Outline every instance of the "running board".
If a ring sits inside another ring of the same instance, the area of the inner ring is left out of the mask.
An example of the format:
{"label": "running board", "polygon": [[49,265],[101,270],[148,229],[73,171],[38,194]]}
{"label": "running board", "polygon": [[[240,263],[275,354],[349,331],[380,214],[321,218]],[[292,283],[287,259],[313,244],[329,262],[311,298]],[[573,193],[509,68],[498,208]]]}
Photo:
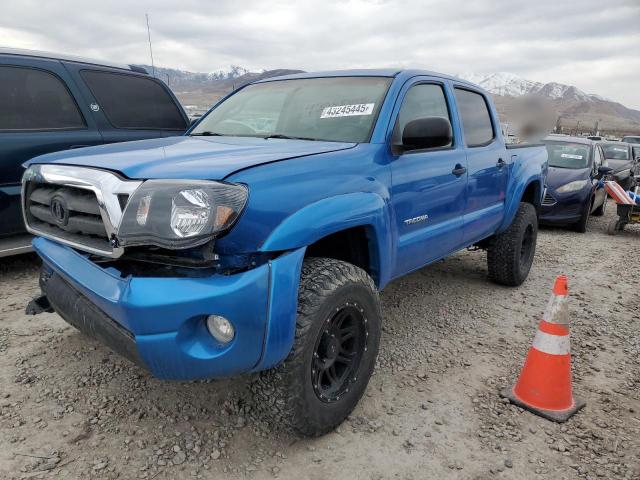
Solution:
{"label": "running board", "polygon": [[21,254],[33,251],[31,244],[32,237],[31,235],[23,234],[24,235],[19,235],[0,239],[0,257],[5,257],[13,255]]}

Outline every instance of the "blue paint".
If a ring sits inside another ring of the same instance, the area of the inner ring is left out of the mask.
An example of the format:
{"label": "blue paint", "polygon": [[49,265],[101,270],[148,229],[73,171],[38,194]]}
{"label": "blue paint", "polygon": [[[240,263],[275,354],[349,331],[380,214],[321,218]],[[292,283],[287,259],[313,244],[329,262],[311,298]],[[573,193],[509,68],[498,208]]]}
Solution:
{"label": "blue paint", "polygon": [[[49,162],[106,168],[135,179],[162,178],[210,179],[247,184],[249,200],[235,227],[215,241],[215,252],[221,255],[269,254],[273,260],[233,275],[216,274],[206,278],[120,278],[118,270],[101,268],[77,252],[41,238],[33,244],[46,262],[115,320],[133,332],[142,357],[154,375],[169,379],[206,378],[271,368],[287,357],[293,343],[300,272],[306,248],[323,237],[355,226],[366,231],[374,279],[380,289],[397,278],[509,227],[527,188],[534,188],[533,203],[540,206],[548,157],[543,147],[506,148],[498,128],[492,142],[481,147],[468,147],[463,140],[463,127],[453,93],[454,85],[462,85],[486,95],[480,88],[451,77],[420,71],[375,70],[302,74],[287,78],[372,75],[393,77],[369,142],[360,144],[274,139],[226,137],[170,138],[100,147],[36,158],[33,163]],[[390,147],[391,136],[404,96],[413,85],[424,82],[441,84],[449,105],[454,141],[450,149],[400,153]],[[237,337],[227,346],[218,345],[205,329],[203,318],[212,313],[228,317],[238,329]],[[489,100],[491,120],[499,126],[497,113]],[[467,168],[467,173],[457,176],[451,171],[459,165]]]}

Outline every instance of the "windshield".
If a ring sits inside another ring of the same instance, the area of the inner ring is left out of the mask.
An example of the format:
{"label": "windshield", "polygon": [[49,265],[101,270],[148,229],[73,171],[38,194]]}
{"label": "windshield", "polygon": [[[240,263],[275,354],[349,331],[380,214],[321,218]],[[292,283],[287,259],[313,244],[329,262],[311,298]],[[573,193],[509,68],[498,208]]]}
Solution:
{"label": "windshield", "polygon": [[573,169],[580,169],[588,167],[590,158],[590,152],[591,148],[588,144],[561,142],[549,142],[545,142],[548,153],[548,162],[549,166],[553,167]]}
{"label": "windshield", "polygon": [[367,142],[383,100],[392,79],[379,77],[335,77],[274,81],[249,85],[227,99],[208,114],[192,131],[190,135],[215,135],[293,138],[342,142]]}
{"label": "windshield", "polygon": [[611,144],[607,145],[602,146],[605,156],[605,158],[609,159],[618,160],[629,160],[629,150],[627,146],[621,145],[616,145]]}
{"label": "windshield", "polygon": [[640,136],[628,136],[622,138],[622,142],[632,143],[636,144],[640,144]]}

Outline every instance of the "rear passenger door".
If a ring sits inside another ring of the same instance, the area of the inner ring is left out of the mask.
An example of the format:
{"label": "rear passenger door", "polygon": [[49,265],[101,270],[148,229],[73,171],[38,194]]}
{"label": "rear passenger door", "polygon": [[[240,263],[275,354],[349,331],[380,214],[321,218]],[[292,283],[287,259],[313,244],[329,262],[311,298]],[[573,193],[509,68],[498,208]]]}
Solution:
{"label": "rear passenger door", "polygon": [[464,212],[464,243],[469,244],[482,239],[493,233],[503,219],[508,171],[509,159],[504,144],[497,135],[497,120],[492,113],[489,102],[485,95],[466,86],[456,85],[454,89],[456,102],[464,140],[468,171],[467,200]]}
{"label": "rear passenger door", "polygon": [[175,98],[163,83],[148,75],[114,69],[98,69],[94,66],[70,64],[66,64],[88,99],[95,118],[106,143],[182,135],[188,126],[188,119]]}
{"label": "rear passenger door", "polygon": [[[392,128],[391,149],[394,154],[391,165],[392,173],[392,201],[398,238],[396,266],[393,276],[399,276],[445,256],[461,247],[462,239],[463,210],[465,203],[465,193],[467,182],[465,153],[459,140],[456,122],[452,115],[450,92],[442,81],[425,78],[404,86],[399,97],[401,103]],[[453,142],[445,148],[402,151],[402,131],[407,123],[415,119],[436,116],[447,118],[453,125]]]}
{"label": "rear passenger door", "polygon": [[0,219],[0,236],[6,236],[25,232],[20,208],[20,182],[24,170],[22,164],[33,157],[51,152],[99,144],[102,139],[91,116],[76,99],[80,96],[76,87],[59,61],[9,55],[0,58]]}

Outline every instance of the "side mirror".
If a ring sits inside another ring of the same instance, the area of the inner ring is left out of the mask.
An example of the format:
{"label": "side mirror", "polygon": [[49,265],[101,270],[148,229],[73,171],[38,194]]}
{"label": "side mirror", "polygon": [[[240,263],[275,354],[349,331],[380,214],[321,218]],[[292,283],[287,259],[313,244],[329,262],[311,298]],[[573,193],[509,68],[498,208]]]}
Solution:
{"label": "side mirror", "polygon": [[445,147],[450,145],[452,141],[452,129],[449,120],[442,117],[426,117],[413,120],[406,124],[402,133],[402,142],[404,151],[411,150],[433,148]]}
{"label": "side mirror", "polygon": [[600,178],[602,178],[609,174],[613,172],[613,168],[606,166],[599,166],[598,169],[598,173],[597,177]]}

